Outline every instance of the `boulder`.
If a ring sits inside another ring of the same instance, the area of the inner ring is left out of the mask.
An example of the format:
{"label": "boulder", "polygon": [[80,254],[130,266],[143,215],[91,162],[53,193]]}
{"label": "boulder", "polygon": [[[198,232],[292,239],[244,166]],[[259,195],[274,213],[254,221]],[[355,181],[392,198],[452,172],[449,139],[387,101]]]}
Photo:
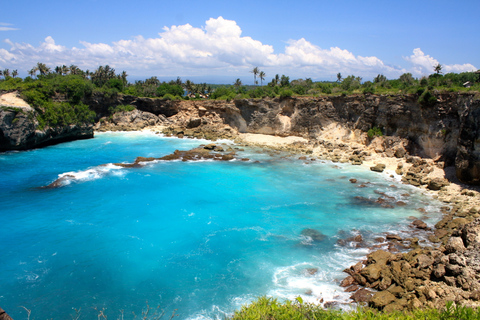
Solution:
{"label": "boulder", "polygon": [[465,251],[465,247],[462,238],[458,237],[450,237],[450,238],[445,246],[445,251],[447,254],[450,253],[460,253]]}
{"label": "boulder", "polygon": [[449,184],[448,180],[447,179],[439,178],[434,178],[430,180],[429,181],[427,187],[428,189],[433,190],[439,190],[443,188],[444,186],[448,186]]}
{"label": "boulder", "polygon": [[367,303],[371,300],[373,293],[370,291],[364,288],[361,288],[353,294],[352,294],[350,298],[354,301],[358,303],[361,302],[367,302]]}
{"label": "boulder", "polygon": [[370,167],[370,170],[376,172],[383,172],[385,170],[386,166],[385,164],[377,164],[374,166]]}
{"label": "boulder", "polygon": [[376,292],[371,298],[369,301],[369,305],[373,307],[381,310],[382,309],[387,305],[391,303],[396,300],[396,297],[391,293],[387,291],[379,291],[381,292]]}

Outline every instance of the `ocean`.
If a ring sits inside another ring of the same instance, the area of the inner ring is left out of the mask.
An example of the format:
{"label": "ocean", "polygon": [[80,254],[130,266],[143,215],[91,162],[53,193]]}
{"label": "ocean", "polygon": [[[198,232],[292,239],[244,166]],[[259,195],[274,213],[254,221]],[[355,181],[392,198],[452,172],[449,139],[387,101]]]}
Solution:
{"label": "ocean", "polygon": [[[347,275],[341,271],[361,260],[386,232],[409,236],[411,217],[421,218],[432,226],[440,217],[440,204],[413,187],[404,185],[387,173],[375,173],[364,167],[322,161],[298,160],[299,156],[252,148],[238,149],[238,155],[251,161],[154,161],[141,168],[121,168],[112,163],[133,162],[137,156],[160,157],[178,150],[187,150],[210,142],[205,140],[171,138],[148,132],[110,132],[96,134],[95,139],[76,141],[28,151],[0,153],[0,253],[0,305],[15,319],[38,319],[93,319],[103,315],[111,319],[133,319],[148,311],[147,318],[164,311],[167,319],[174,312],[178,319],[221,319],[258,297],[266,295],[283,299],[293,299],[300,296],[306,301],[315,303],[333,301],[340,307],[349,307],[349,295],[338,284]],[[43,188],[60,177],[64,177],[62,187]],[[352,242],[350,238],[361,233],[363,243]],[[374,201],[379,198],[384,199],[384,206]],[[222,141],[228,145],[235,146],[231,141]]]}

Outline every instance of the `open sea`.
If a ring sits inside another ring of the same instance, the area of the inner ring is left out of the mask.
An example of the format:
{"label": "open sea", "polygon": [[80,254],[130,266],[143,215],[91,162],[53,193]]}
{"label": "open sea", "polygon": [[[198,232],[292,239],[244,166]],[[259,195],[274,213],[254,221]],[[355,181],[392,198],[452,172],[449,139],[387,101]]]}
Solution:
{"label": "open sea", "polygon": [[[97,133],[95,139],[76,141],[29,151],[0,153],[0,304],[15,320],[28,319],[27,309],[31,312],[30,319],[96,319],[104,315],[109,319],[143,318],[142,313],[149,309],[148,318],[163,310],[167,320],[174,311],[178,319],[221,319],[257,297],[266,295],[288,300],[300,296],[308,302],[335,301],[341,306],[349,302],[349,295],[338,285],[346,275],[342,270],[363,259],[377,238],[388,232],[406,236],[412,216],[422,218],[432,226],[440,217],[440,204],[416,189],[402,184],[387,173],[377,174],[364,167],[320,161],[301,161],[298,157],[247,148],[237,153],[251,161],[158,161],[141,168],[120,168],[111,163],[132,162],[137,156],[159,157],[172,153],[175,149],[187,150],[209,141],[169,138],[147,132]],[[337,243],[360,233],[368,245],[357,248],[354,242]],[[375,199],[384,196],[395,208],[385,208],[365,199]],[[63,186],[56,188],[41,188],[64,176]],[[407,205],[396,205],[400,200]]]}

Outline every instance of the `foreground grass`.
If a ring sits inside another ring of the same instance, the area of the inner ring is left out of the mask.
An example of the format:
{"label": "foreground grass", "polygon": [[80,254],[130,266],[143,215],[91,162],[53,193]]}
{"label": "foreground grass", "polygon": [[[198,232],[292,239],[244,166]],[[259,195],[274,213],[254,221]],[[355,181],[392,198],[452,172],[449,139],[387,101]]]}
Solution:
{"label": "foreground grass", "polygon": [[323,309],[319,306],[309,303],[305,303],[299,298],[295,301],[280,302],[276,299],[272,298],[262,297],[248,305],[243,307],[240,311],[236,311],[230,320],[251,320],[255,319],[276,320],[305,320],[324,319],[367,320],[372,319],[389,320],[398,319],[402,320],[431,319],[449,320],[458,319],[466,320],[475,319],[480,319],[480,309],[475,309],[458,306],[454,306],[450,301],[443,310],[430,309],[426,310],[417,310],[410,312],[396,312],[386,313],[380,312],[366,308],[360,308],[355,311],[348,312],[339,310]]}

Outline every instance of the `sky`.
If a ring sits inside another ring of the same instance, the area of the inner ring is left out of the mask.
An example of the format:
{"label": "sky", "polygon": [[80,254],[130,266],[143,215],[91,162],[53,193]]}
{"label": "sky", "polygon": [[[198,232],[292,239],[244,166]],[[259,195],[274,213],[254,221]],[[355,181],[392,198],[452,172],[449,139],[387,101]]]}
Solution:
{"label": "sky", "polygon": [[381,73],[391,80],[409,71],[415,78],[431,74],[435,65],[441,64],[443,73],[473,71],[480,68],[480,0],[406,0],[400,1],[386,0],[376,1],[340,0],[318,1],[250,0],[237,1],[143,0],[130,1],[118,0],[77,0],[13,1],[1,0],[0,31],[0,69],[17,70],[22,78],[40,61],[50,67],[73,64],[84,70],[94,70],[101,65],[109,65],[119,73],[125,70],[131,80],[145,79],[154,76],[165,80],[179,77],[197,82],[232,84],[238,77],[246,84],[253,84],[252,68],[256,67],[265,72],[267,82],[277,74],[286,74],[290,79],[309,78],[315,81],[337,79],[336,74],[361,76],[366,81]]}

